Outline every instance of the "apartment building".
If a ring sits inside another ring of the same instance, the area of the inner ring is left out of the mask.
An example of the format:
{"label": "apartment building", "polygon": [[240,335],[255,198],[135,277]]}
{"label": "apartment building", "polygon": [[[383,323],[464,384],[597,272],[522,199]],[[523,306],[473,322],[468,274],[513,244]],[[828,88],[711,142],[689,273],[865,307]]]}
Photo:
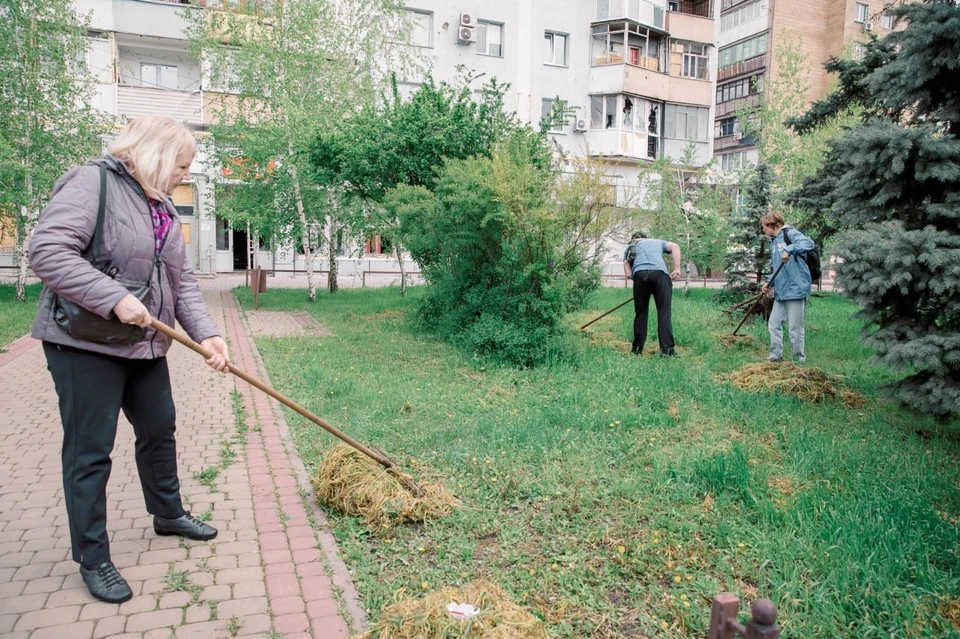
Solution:
{"label": "apartment building", "polygon": [[[654,159],[665,156],[679,160],[688,146],[693,146],[698,166],[711,159],[713,83],[716,58],[711,0],[512,0],[409,0],[408,9],[416,25],[414,44],[420,46],[435,79],[453,79],[458,64],[511,84],[506,103],[524,121],[536,124],[549,113],[558,99],[574,114],[568,122],[549,131],[554,148],[570,155],[599,157],[609,167],[608,176],[619,204],[627,200],[638,185],[638,174]],[[404,78],[401,86],[407,91],[415,91],[420,78]]]}
{"label": "apartment building", "polygon": [[765,87],[779,76],[778,62],[774,53],[779,43],[788,39],[799,43],[809,75],[809,87],[806,98],[808,104],[828,95],[832,79],[822,66],[831,56],[858,55],[858,41],[864,41],[870,32],[883,36],[895,28],[892,16],[883,12],[890,2],[882,0],[813,0],[802,2],[794,0],[718,0],[716,8],[718,62],[715,100],[714,147],[718,171],[732,171],[746,165],[755,165],[759,157],[756,138],[744,135],[734,113],[745,104],[755,105],[761,98]]}
{"label": "apartment building", "polygon": [[[640,171],[658,157],[678,158],[692,146],[696,165],[712,158],[714,80],[717,58],[712,0],[410,0],[407,10],[414,23],[413,46],[419,47],[435,80],[454,80],[461,65],[511,85],[505,104],[523,120],[537,125],[559,99],[574,113],[568,122],[549,131],[551,142],[560,153],[601,158],[606,166],[613,202],[623,205],[636,196]],[[213,105],[199,62],[189,56],[184,13],[207,9],[173,0],[74,0],[77,12],[90,15],[88,63],[98,82],[93,104],[121,121],[148,113],[163,113],[185,123],[202,137],[211,121]],[[247,229],[233,229],[217,215],[213,186],[225,176],[212,171],[201,151],[191,168],[191,180],[179,187],[172,199],[180,212],[191,266],[201,273],[228,272],[248,266]],[[363,267],[354,256],[343,256],[340,268],[342,277],[361,270],[389,270],[392,258],[375,238],[361,248]],[[271,267],[304,269],[303,257],[294,262],[288,252],[262,250],[253,259]],[[400,78],[400,91],[411,94],[424,78]]]}

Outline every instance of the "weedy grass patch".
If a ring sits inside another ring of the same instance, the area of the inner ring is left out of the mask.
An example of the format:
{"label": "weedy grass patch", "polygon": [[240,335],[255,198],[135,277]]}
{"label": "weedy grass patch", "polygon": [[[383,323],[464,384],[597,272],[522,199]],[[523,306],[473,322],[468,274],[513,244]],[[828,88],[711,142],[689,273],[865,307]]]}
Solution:
{"label": "weedy grass patch", "polygon": [[[635,357],[621,351],[632,338],[632,309],[624,308],[581,333],[575,328],[629,297],[630,291],[606,288],[591,299],[589,309],[567,320],[576,340],[576,353],[531,369],[504,368],[426,335],[414,321],[419,288],[402,299],[396,288],[344,291],[308,304],[302,291],[270,290],[259,297],[263,310],[306,310],[334,332],[333,336],[257,340],[275,387],[357,439],[382,450],[416,477],[442,482],[462,500],[462,507],[422,523],[371,527],[364,518],[330,512],[330,521],[374,624],[383,619],[399,591],[414,599],[480,580],[491,582],[542,621],[552,637],[701,637],[708,626],[710,598],[727,590],[747,598],[768,597],[777,602],[786,636],[926,637],[955,636],[960,578],[960,430],[880,401],[877,386],[896,379],[894,372],[867,364],[871,352],[859,343],[853,307],[835,295],[811,300],[808,310],[807,363],[837,377],[866,401],[856,409],[834,402],[812,403],[787,394],[746,392],[716,378],[766,358],[766,326],[746,325],[753,342],[725,349],[716,338],[735,326],[704,289],[674,295],[675,334],[683,358]],[[311,472],[338,442],[293,412],[286,413],[299,451]],[[236,291],[245,307],[253,303],[248,291]]]}
{"label": "weedy grass patch", "polygon": [[16,301],[16,292],[14,284],[0,284],[0,353],[6,345],[29,332],[33,320],[37,312],[37,306],[42,288],[42,284],[31,284],[26,287],[27,302],[22,303]]}

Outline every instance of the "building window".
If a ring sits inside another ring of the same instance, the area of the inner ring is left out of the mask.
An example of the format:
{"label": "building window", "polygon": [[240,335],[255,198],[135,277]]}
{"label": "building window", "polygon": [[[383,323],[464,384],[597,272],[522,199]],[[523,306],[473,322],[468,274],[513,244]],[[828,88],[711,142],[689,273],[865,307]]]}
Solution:
{"label": "building window", "polygon": [[888,30],[893,29],[894,25],[894,20],[893,16],[885,12],[881,16],[881,27]]}
{"label": "building window", "polygon": [[864,44],[860,43],[854,43],[852,51],[852,58],[857,61],[861,61],[864,57],[866,52],[866,48]]}
{"label": "building window", "polygon": [[619,22],[592,26],[591,54],[592,66],[627,63],[656,71],[661,71],[661,50],[666,49],[665,40],[662,35],[638,24]]}
{"label": "building window", "polygon": [[683,55],[681,76],[690,78],[701,79],[708,79],[709,73],[709,64],[708,45],[698,43],[688,42],[683,44]]}
{"label": "building window", "polygon": [[[548,120],[553,114],[554,104],[556,100],[552,98],[543,98],[541,110],[541,122]],[[548,131],[552,133],[563,133],[566,125],[568,123],[566,113],[563,113],[562,121],[553,121],[549,123]],[[562,111],[566,109],[567,105],[566,101],[560,99],[558,108]]]}
{"label": "building window", "polygon": [[567,51],[568,35],[565,34],[546,31],[544,36],[545,52],[544,63],[548,65],[563,66],[567,66]]}
{"label": "building window", "polygon": [[869,5],[861,3],[856,3],[856,13],[855,22],[860,23],[866,23],[869,18]]}
{"label": "building window", "polygon": [[477,53],[481,55],[486,55],[496,57],[503,57],[503,24],[479,20],[477,21]]}
{"label": "building window", "polygon": [[718,138],[732,136],[738,127],[736,125],[736,118],[733,117],[721,119],[718,123],[715,132],[715,136]]}
{"label": "building window", "polygon": [[427,48],[432,48],[432,39],[433,27],[432,29],[433,16],[432,12],[415,9],[406,9],[407,15],[411,21],[412,27],[410,43],[415,46]]}
{"label": "building window", "polygon": [[759,0],[755,1],[738,8],[722,16],[720,20],[721,26],[721,32],[726,32],[749,22],[764,15],[763,3]]}
{"label": "building window", "polygon": [[719,57],[718,68],[723,68],[739,62],[744,61],[765,54],[767,50],[767,34],[765,33],[720,50]]}
{"label": "building window", "polygon": [[141,75],[141,86],[178,90],[177,66],[144,63],[140,65]]}
{"label": "building window", "polygon": [[230,226],[229,221],[224,218],[217,216],[216,219],[216,249],[221,251],[230,250]]}
{"label": "building window", "polygon": [[664,137],[697,142],[706,142],[708,138],[708,116],[709,110],[705,108],[667,104],[665,108],[664,129]]}
{"label": "building window", "polygon": [[627,95],[593,95],[591,99],[591,115],[590,126],[593,130],[616,129],[635,132],[647,136],[647,158],[656,159],[659,150],[660,124],[660,105],[643,98]]}
{"label": "building window", "polygon": [[716,103],[720,104],[754,95],[762,93],[763,89],[763,75],[756,75],[751,77],[738,80],[722,85],[718,86],[716,92]]}
{"label": "building window", "polygon": [[739,169],[749,164],[746,151],[735,151],[737,152],[728,153],[720,155],[720,166],[722,171],[731,171]]}

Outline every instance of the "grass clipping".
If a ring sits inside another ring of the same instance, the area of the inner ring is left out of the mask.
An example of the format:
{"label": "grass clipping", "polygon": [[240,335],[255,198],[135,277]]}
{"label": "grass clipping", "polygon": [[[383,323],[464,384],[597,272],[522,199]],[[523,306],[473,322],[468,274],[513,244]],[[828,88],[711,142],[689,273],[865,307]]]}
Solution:
{"label": "grass clipping", "polygon": [[[504,591],[494,584],[482,580],[470,583],[459,589],[446,588],[420,599],[402,599],[388,606],[383,610],[379,621],[366,632],[353,638],[355,639],[545,639],[549,637],[542,622],[528,611],[510,600]],[[476,617],[464,620],[452,617],[446,608],[449,603],[470,604],[480,611]],[[401,590],[397,594],[398,599],[404,596],[405,591]]]}
{"label": "grass clipping", "polygon": [[863,397],[845,387],[839,377],[826,375],[821,369],[813,367],[803,367],[787,362],[764,362],[744,365],[740,370],[718,376],[719,379],[729,381],[740,389],[752,392],[767,392],[794,395],[805,401],[816,403],[831,401],[841,403],[849,408],[857,408],[864,404]]}
{"label": "grass clipping", "polygon": [[416,495],[406,486],[413,483],[411,478],[398,470],[387,470],[364,454],[345,444],[338,444],[322,462],[312,480],[319,502],[346,514],[364,517],[370,524],[387,525],[405,522],[414,522],[447,515],[455,507],[459,505],[459,500],[441,484],[417,484],[422,490],[422,494]]}

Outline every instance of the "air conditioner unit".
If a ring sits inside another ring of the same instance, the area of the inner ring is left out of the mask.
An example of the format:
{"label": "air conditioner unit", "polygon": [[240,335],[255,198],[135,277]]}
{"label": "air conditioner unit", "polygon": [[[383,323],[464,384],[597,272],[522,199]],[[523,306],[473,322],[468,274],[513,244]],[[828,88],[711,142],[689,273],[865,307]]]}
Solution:
{"label": "air conditioner unit", "polygon": [[574,127],[574,131],[582,133],[588,131],[588,122],[584,119],[577,119]]}
{"label": "air conditioner unit", "polygon": [[738,131],[734,132],[733,137],[736,140],[741,140],[743,137],[743,132],[741,131]]}
{"label": "air conditioner unit", "polygon": [[471,27],[461,26],[458,31],[458,44],[462,44],[464,45],[476,42],[475,29]]}
{"label": "air conditioner unit", "polygon": [[476,26],[475,21],[473,14],[465,13],[461,13],[460,20],[460,25],[463,26],[472,28]]}
{"label": "air conditioner unit", "polygon": [[680,8],[680,6],[679,2],[674,2],[672,1],[667,3],[667,10],[670,12],[679,12]]}
{"label": "air conditioner unit", "polygon": [[866,31],[871,31],[874,29],[874,25],[870,22],[865,22],[863,26],[863,30]]}

